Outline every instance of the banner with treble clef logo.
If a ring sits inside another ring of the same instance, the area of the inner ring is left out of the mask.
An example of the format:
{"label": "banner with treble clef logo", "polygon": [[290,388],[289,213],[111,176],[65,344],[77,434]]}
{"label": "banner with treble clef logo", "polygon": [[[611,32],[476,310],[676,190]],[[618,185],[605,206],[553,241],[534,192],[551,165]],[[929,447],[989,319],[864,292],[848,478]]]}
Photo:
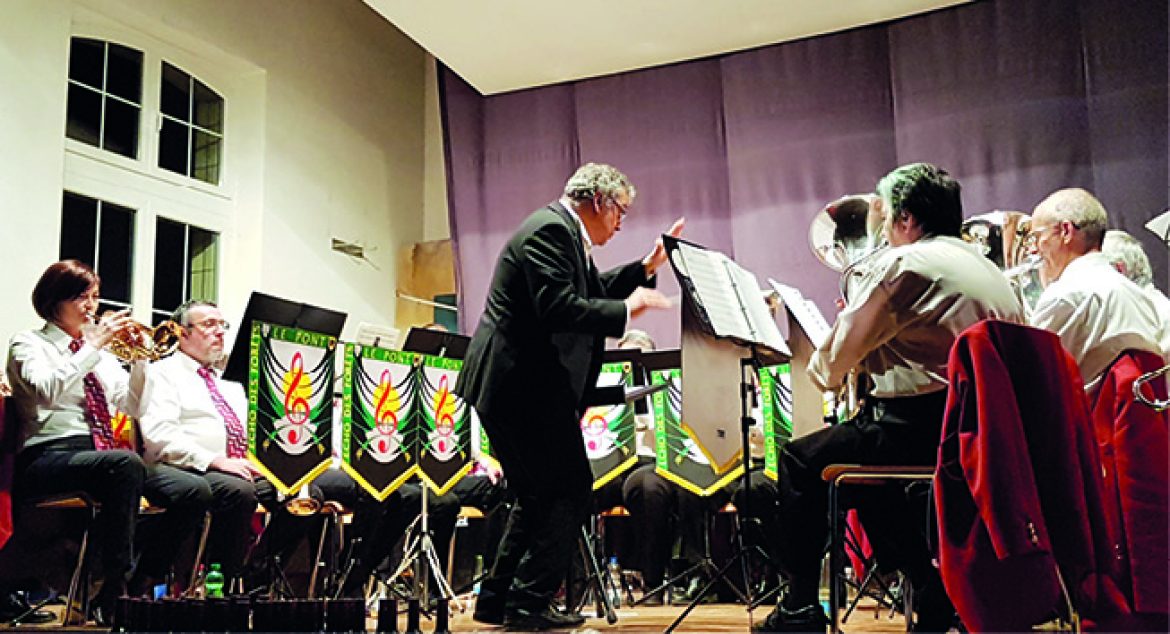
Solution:
{"label": "banner with treble clef logo", "polygon": [[793,396],[791,374],[791,366],[787,364],[763,367],[759,371],[760,405],[763,427],[765,460],[764,473],[774,480],[778,479],[778,468],[779,452],[792,437],[793,421]]}
{"label": "banner with treble clef logo", "polygon": [[666,384],[667,388],[654,393],[652,399],[654,415],[656,462],[656,473],[699,496],[709,496],[741,476],[743,472],[742,460],[737,460],[732,468],[722,474],[717,474],[682,420],[682,384],[681,367],[650,370],[651,385]]}
{"label": "banner with treble clef logo", "polygon": [[[616,405],[593,406],[587,409],[580,422],[586,452],[593,474],[593,489],[597,490],[637,463],[635,411],[630,404],[624,402]],[[597,382],[599,388],[634,385],[632,366],[629,362],[609,362],[602,365]]]}
{"label": "banner with treble clef logo", "polygon": [[472,410],[452,392],[462,361],[424,354],[346,343],[344,361],[342,439],[342,467],[375,498],[381,501],[416,473],[437,495],[445,493],[472,468]]}
{"label": "banner with treble clef logo", "polygon": [[253,463],[280,492],[287,495],[295,493],[329,467],[332,456],[332,389],[337,341],[333,336],[253,321],[249,376],[248,454]]}

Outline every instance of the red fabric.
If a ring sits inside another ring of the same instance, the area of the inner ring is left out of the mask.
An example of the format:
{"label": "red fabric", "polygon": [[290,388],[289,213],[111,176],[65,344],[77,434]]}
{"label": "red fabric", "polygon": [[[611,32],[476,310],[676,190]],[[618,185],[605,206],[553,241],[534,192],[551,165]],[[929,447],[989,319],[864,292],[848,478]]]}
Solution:
{"label": "red fabric", "polygon": [[[1167,412],[1160,413],[1134,399],[1132,385],[1140,375],[1161,368],[1164,360],[1150,352],[1128,351],[1120,356],[1105,376],[1095,394],[1092,412],[1094,430],[1100,453],[1106,517],[1109,526],[1112,547],[1119,566],[1119,582],[1132,611],[1144,613],[1168,613],[1168,580],[1168,500],[1170,496],[1167,459],[1170,452]],[[1147,382],[1146,393],[1160,399],[1167,398],[1165,380]]]}
{"label": "red fabric", "polygon": [[14,423],[5,414],[7,410],[7,398],[1,398],[0,403],[0,549],[4,546],[13,533],[12,496],[14,469],[18,431]]}
{"label": "red fabric", "polygon": [[934,488],[939,518],[939,557],[942,580],[965,625],[972,631],[1024,631],[1063,612],[1057,567],[1083,617],[1116,613],[1121,597],[1109,574],[1108,534],[1101,507],[1100,470],[1079,370],[1054,333],[990,319],[963,331],[951,350],[948,369],[950,385]]}

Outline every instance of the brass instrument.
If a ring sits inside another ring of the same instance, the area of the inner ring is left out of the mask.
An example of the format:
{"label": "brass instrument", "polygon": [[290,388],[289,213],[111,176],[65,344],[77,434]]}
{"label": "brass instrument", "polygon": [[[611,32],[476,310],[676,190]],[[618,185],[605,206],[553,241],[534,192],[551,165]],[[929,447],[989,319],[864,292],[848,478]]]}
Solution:
{"label": "brass instrument", "polygon": [[285,509],[293,516],[307,516],[316,514],[322,506],[321,501],[310,495],[309,485],[302,486],[297,495],[287,498],[284,502]]}
{"label": "brass instrument", "polygon": [[142,360],[153,362],[170,355],[178,348],[182,328],[173,321],[167,320],[152,328],[132,320],[127,327],[115,333],[105,347],[109,351],[123,361],[130,363]]}
{"label": "brass instrument", "polygon": [[[885,250],[888,246],[883,235],[884,215],[873,203],[878,199],[874,194],[858,194],[845,196],[827,204],[814,218],[809,230],[809,242],[814,255],[829,268],[841,273],[840,288],[842,300],[848,301],[852,284],[863,277],[867,271],[867,264],[873,261],[875,255]],[[851,370],[837,397],[838,401],[845,404],[846,418],[854,418],[859,414],[864,403],[864,397],[859,372],[856,368]]]}
{"label": "brass instrument", "polygon": [[1147,397],[1143,391],[1143,387],[1148,383],[1166,375],[1170,370],[1170,365],[1167,365],[1157,370],[1143,374],[1135,380],[1132,387],[1135,400],[1144,404],[1152,408],[1159,413],[1170,409],[1170,399],[1164,400],[1158,400],[1156,397],[1152,398]]}
{"label": "brass instrument", "polygon": [[1031,218],[1026,213],[1015,211],[993,211],[969,218],[962,223],[961,238],[979,247],[982,252],[1003,271],[1010,285],[1027,312],[1031,312],[1043,289],[1039,274],[1041,263],[1039,256],[1031,252]]}

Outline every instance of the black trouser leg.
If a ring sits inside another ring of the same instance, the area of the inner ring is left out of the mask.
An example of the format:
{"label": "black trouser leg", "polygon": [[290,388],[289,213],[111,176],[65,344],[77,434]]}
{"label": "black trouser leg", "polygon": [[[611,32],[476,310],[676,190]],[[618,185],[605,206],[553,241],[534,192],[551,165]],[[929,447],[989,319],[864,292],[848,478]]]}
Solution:
{"label": "black trouser leg", "polygon": [[[170,568],[182,546],[195,534],[212,502],[212,491],[204,477],[200,474],[161,464],[148,465],[146,479],[144,483],[144,493],[151,504],[163,508],[164,512],[144,517],[141,521],[137,543],[141,552],[136,570],[136,577],[161,580]],[[186,571],[178,571],[185,579]],[[145,588],[134,588],[136,592]]]}
{"label": "black trouser leg", "polygon": [[212,495],[212,527],[207,547],[207,562],[220,562],[226,579],[233,579],[240,574],[248,546],[252,538],[251,521],[257,505],[257,494],[254,482],[233,475],[216,472],[209,472],[204,475]]}

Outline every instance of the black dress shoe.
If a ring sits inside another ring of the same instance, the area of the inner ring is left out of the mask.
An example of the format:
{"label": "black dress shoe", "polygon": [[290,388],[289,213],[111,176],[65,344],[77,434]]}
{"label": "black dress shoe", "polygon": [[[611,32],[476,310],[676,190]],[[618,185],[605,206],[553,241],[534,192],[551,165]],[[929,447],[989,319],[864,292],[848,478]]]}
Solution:
{"label": "black dress shoe", "polygon": [[829,624],[828,620],[820,606],[815,604],[803,607],[797,610],[789,610],[780,605],[776,607],[763,622],[757,623],[752,626],[752,633],[793,632],[807,633],[812,632],[822,633],[826,632]]}
{"label": "black dress shoe", "polygon": [[56,620],[56,616],[45,610],[33,610],[23,594],[16,592],[10,592],[0,596],[0,621],[9,622],[19,618],[19,624],[43,624]]}
{"label": "black dress shoe", "polygon": [[490,597],[482,596],[477,599],[472,618],[477,622],[489,625],[503,625],[505,620],[504,596],[495,597],[497,596]]}
{"label": "black dress shoe", "polygon": [[549,607],[539,611],[532,611],[521,609],[507,610],[503,624],[506,631],[535,631],[566,630],[578,627],[584,623],[584,617],[576,613],[564,614]]}

